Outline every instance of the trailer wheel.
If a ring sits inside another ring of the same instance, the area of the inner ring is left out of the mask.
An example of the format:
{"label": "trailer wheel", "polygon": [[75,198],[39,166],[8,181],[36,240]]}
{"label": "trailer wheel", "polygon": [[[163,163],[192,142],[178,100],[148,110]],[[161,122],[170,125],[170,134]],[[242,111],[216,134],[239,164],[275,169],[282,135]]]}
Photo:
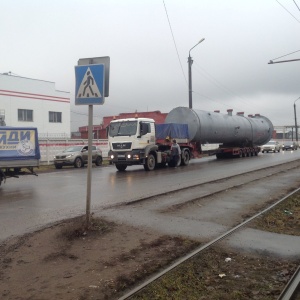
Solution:
{"label": "trailer wheel", "polygon": [[190,154],[188,150],[184,150],[182,155],[181,158],[181,165],[184,166],[188,165],[190,160]]}
{"label": "trailer wheel", "polygon": [[154,155],[150,153],[146,159],[144,166],[144,169],[147,171],[151,171],[155,169],[156,164],[156,160]]}
{"label": "trailer wheel", "polygon": [[116,167],[118,171],[122,172],[126,170],[127,166],[128,165],[116,164]]}

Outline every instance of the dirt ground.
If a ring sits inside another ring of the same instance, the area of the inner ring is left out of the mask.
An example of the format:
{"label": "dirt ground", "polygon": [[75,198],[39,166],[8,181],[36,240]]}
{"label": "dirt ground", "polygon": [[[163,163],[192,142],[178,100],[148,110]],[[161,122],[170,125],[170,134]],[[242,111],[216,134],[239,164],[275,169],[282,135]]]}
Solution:
{"label": "dirt ground", "polygon": [[[196,248],[201,242],[174,236],[165,236],[145,228],[129,226],[125,224],[116,224],[103,219],[93,218],[90,229],[85,231],[85,217],[77,217],[21,237],[17,237],[7,241],[0,246],[0,299],[9,300],[77,299],[81,300],[88,299],[118,299],[126,290],[173,261],[178,257]],[[276,258],[260,256],[252,253],[240,253],[233,250],[218,247],[210,250],[200,257],[196,258],[153,284],[133,299],[196,299],[263,299],[276,299],[300,263],[299,258],[292,261]],[[287,203],[283,204],[259,220],[253,227],[293,235],[300,235],[300,193]]]}
{"label": "dirt ground", "polygon": [[84,218],[76,218],[24,236],[7,241],[0,249],[0,299],[28,299],[32,300],[53,299],[117,299],[118,292],[154,271],[169,263],[177,257],[195,247],[199,243],[176,237],[168,237],[140,228],[136,228],[120,224],[116,224],[98,219],[92,219],[92,225],[89,231],[84,231]]}
{"label": "dirt ground", "polygon": [[[154,232],[97,219],[93,220],[92,230],[85,232],[82,218],[76,218],[19,238],[14,238],[1,246],[0,263],[0,298],[4,300],[9,299],[30,299],[34,300],[51,299],[116,299],[130,286],[174,260],[182,254],[193,249],[201,243],[176,237],[161,236]],[[210,251],[197,262],[192,262],[182,270],[177,270],[175,274],[171,273],[170,278],[147,290],[144,295],[135,299],[275,299],[274,295],[278,295],[295,270],[297,263],[236,253],[222,250]],[[199,286],[194,292],[194,297],[184,298],[187,281],[191,283],[194,275],[203,280],[204,285],[200,294]],[[234,298],[228,293],[228,298],[219,296],[237,284],[241,285],[244,281],[242,291],[234,291],[238,297]],[[212,297],[198,298],[203,292],[206,296],[208,291]],[[224,262],[226,257],[230,257],[232,262],[228,263]],[[178,272],[185,274],[183,282],[180,276]],[[228,277],[223,279],[221,273]],[[258,273],[253,275],[254,269]],[[165,288],[171,283],[171,287]]]}

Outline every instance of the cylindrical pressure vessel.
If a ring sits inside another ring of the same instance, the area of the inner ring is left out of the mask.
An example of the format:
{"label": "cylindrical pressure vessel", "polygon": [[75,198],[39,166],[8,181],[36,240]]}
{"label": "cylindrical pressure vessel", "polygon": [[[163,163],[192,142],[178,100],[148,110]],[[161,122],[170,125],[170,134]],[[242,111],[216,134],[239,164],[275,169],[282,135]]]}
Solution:
{"label": "cylindrical pressure vessel", "polygon": [[217,112],[211,112],[192,109],[185,107],[177,107],[170,111],[166,118],[165,123],[189,124],[188,125],[190,141],[195,142],[200,142],[201,144],[214,143],[222,144],[225,146],[234,146],[238,147],[255,146],[263,145],[271,139],[273,131],[273,125],[269,119],[263,116],[257,115],[250,117],[246,117],[242,114],[232,115],[232,110],[228,110],[228,114],[224,114]]}

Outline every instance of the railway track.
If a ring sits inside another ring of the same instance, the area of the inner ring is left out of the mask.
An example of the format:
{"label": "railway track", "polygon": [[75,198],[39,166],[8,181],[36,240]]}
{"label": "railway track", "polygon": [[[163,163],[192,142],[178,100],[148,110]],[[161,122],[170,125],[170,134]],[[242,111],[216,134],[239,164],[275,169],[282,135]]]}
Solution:
{"label": "railway track", "polygon": [[[108,212],[111,208],[115,213],[117,209],[122,211],[123,221],[128,218],[127,210],[138,219],[140,213],[140,218],[145,219],[147,214],[151,215],[154,210],[156,219],[158,215],[165,218],[171,215],[176,217],[180,216],[180,222],[184,219],[191,221],[190,215],[196,205],[202,208],[196,212],[197,216],[200,210],[203,214],[197,217],[201,220],[210,221],[206,216],[207,206],[212,202],[221,197],[224,202],[224,194],[235,194],[248,188],[252,189],[259,185],[266,186],[262,193],[270,189],[265,182],[272,182],[275,191],[274,182],[278,187],[278,191],[259,204],[259,212],[253,213],[251,217],[245,218],[245,215],[249,215],[252,213],[237,213],[240,214],[233,223],[224,222],[228,230],[224,230],[225,227],[218,228],[209,238],[205,237],[208,241],[199,248],[179,259],[173,264],[149,279],[120,298],[119,299],[129,299],[137,294],[143,289],[169,272],[190,260],[194,257],[200,255],[205,250],[219,243],[223,240],[229,237],[263,214],[284,201],[295,192],[300,191],[294,187],[299,185],[299,180],[281,190],[281,184],[279,179],[289,175],[294,172],[296,174],[300,166],[300,162],[297,161],[290,163],[233,176],[225,179],[187,186],[183,186],[174,191],[169,191],[155,195],[149,196],[108,208]],[[290,287],[287,295],[291,293],[290,288],[298,285],[296,282],[300,276],[296,276],[293,283],[289,284]],[[214,212],[210,218],[218,218]],[[291,193],[286,193],[292,189],[295,190]],[[290,180],[286,178],[285,182]],[[161,222],[157,219],[157,223]],[[286,300],[287,298],[281,298]]]}
{"label": "railway track", "polygon": [[[153,276],[149,279],[133,289],[129,292],[123,296],[118,299],[121,300],[129,299],[133,296],[137,295],[140,291],[149,285],[153,282],[165,275],[169,272],[183,264],[197,255],[201,255],[204,250],[208,249],[239,230],[245,226],[250,222],[254,220],[267,212],[281,203],[294,194],[300,191],[300,187],[284,197],[280,199],[273,204],[264,209],[253,216],[244,221],[202,246],[196,249],[192,252],[179,259],[174,263],[158,273]],[[300,284],[300,266],[297,270],[283,291],[278,300],[287,300],[294,299],[291,297],[295,296],[297,288],[299,288]]]}
{"label": "railway track", "polygon": [[278,300],[289,300],[291,299],[296,300],[296,295],[298,294],[299,296],[297,299],[299,299],[300,295],[300,265],[286,286],[279,297]]}

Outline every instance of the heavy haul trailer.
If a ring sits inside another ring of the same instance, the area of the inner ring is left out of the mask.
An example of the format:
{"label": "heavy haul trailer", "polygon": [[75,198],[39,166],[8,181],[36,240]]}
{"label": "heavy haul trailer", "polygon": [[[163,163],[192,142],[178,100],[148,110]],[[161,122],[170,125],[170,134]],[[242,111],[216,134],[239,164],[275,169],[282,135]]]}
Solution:
{"label": "heavy haul trailer", "polygon": [[140,118],[121,119],[112,121],[109,126],[108,135],[108,140],[110,149],[109,154],[112,163],[114,163],[117,169],[121,171],[125,170],[129,165],[144,165],[145,170],[152,170],[156,167],[167,164],[174,166],[171,162],[170,155],[170,143],[166,142],[167,137],[176,139],[181,149],[181,165],[187,165],[190,159],[196,157],[200,157],[203,153],[200,145],[207,144],[220,144],[219,148],[213,152],[218,158],[239,156],[237,157],[257,155],[260,150],[259,146],[265,144],[271,139],[273,131],[273,126],[270,120],[263,116],[257,115],[246,117],[241,112],[236,115],[232,115],[232,110],[228,110],[228,114],[191,109],[184,107],[177,107],[171,111],[167,116],[164,124],[155,124],[154,119]]}
{"label": "heavy haul trailer", "polygon": [[13,177],[17,178],[24,175],[35,175],[34,168],[39,166],[40,154],[37,129],[30,127],[8,127],[4,126],[0,128],[0,184],[8,178]]}

